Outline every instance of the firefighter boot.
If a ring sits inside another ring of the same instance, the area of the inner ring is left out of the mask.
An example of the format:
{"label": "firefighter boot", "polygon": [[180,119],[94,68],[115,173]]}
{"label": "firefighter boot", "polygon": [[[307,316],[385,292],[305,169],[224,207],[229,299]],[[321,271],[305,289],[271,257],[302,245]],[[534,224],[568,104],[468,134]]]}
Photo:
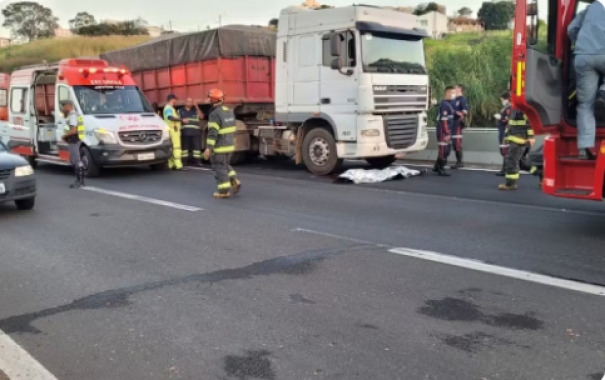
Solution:
{"label": "firefighter boot", "polygon": [[498,189],[500,190],[509,191],[517,190],[518,188],[516,181],[511,180],[507,180],[505,184],[503,184],[499,185]]}
{"label": "firefighter boot", "polygon": [[463,152],[461,151],[456,151],[455,153],[457,161],[457,162],[454,167],[457,169],[459,168],[463,168],[464,167],[463,158]]}
{"label": "firefighter boot", "polygon": [[237,195],[240,192],[241,188],[241,181],[240,181],[236,178],[235,178],[231,180],[232,188],[233,195]]}
{"label": "firefighter boot", "polygon": [[226,199],[230,198],[230,193],[226,192],[227,193],[221,192],[216,192],[213,194],[214,198],[219,199]]}

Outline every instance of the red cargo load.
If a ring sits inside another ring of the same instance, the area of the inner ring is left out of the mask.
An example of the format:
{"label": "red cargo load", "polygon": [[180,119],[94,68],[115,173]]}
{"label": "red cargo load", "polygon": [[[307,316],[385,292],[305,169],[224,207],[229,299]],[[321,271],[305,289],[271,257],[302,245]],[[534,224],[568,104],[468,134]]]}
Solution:
{"label": "red cargo load", "polygon": [[173,93],[178,97],[180,105],[190,96],[198,104],[207,103],[207,92],[213,88],[220,88],[226,93],[226,104],[253,104],[274,103],[274,86],[276,33],[261,27],[237,26],[227,26],[222,28],[201,32],[179,35],[166,35],[134,47],[104,54],[100,57],[106,60],[112,65],[123,65],[131,71],[134,79],[149,100],[160,106],[164,105],[168,94]]}

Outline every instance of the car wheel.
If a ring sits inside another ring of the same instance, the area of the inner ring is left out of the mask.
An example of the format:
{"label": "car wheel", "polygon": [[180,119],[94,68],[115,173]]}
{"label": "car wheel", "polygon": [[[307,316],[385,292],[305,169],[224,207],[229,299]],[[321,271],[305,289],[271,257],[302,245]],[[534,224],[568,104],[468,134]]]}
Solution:
{"label": "car wheel", "polygon": [[35,204],[35,198],[29,198],[27,199],[23,199],[15,201],[16,206],[18,210],[27,211],[27,210],[31,210],[34,208]]}

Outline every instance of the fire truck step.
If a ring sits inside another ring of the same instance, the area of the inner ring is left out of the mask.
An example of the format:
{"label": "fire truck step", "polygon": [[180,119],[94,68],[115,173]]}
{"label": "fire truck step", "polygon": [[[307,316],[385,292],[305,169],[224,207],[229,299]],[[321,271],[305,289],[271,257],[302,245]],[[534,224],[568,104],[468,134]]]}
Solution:
{"label": "fire truck step", "polygon": [[562,190],[557,190],[555,191],[555,195],[590,195],[592,192],[592,190],[578,189],[560,189]]}

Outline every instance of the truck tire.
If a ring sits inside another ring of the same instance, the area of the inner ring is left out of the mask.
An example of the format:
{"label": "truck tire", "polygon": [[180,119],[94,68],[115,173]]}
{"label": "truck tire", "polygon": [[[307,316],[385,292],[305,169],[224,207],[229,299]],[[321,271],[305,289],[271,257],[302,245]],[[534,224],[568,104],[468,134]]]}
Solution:
{"label": "truck tire", "polygon": [[84,171],[85,177],[90,178],[98,177],[100,174],[101,168],[94,160],[92,155],[89,150],[86,146],[82,146],[80,151],[81,155],[81,159],[84,164]]}
{"label": "truck tire", "polygon": [[321,128],[315,128],[306,134],[303,142],[302,151],[303,161],[309,171],[316,175],[329,175],[339,168],[343,161],[337,157],[336,143],[334,137],[328,130]]}
{"label": "truck tire", "polygon": [[388,167],[392,165],[396,160],[395,154],[390,156],[370,158],[365,159],[371,167],[378,169],[383,169]]}
{"label": "truck tire", "polygon": [[25,211],[31,210],[34,208],[35,204],[35,196],[31,198],[23,199],[15,201],[16,206],[18,210]]}

